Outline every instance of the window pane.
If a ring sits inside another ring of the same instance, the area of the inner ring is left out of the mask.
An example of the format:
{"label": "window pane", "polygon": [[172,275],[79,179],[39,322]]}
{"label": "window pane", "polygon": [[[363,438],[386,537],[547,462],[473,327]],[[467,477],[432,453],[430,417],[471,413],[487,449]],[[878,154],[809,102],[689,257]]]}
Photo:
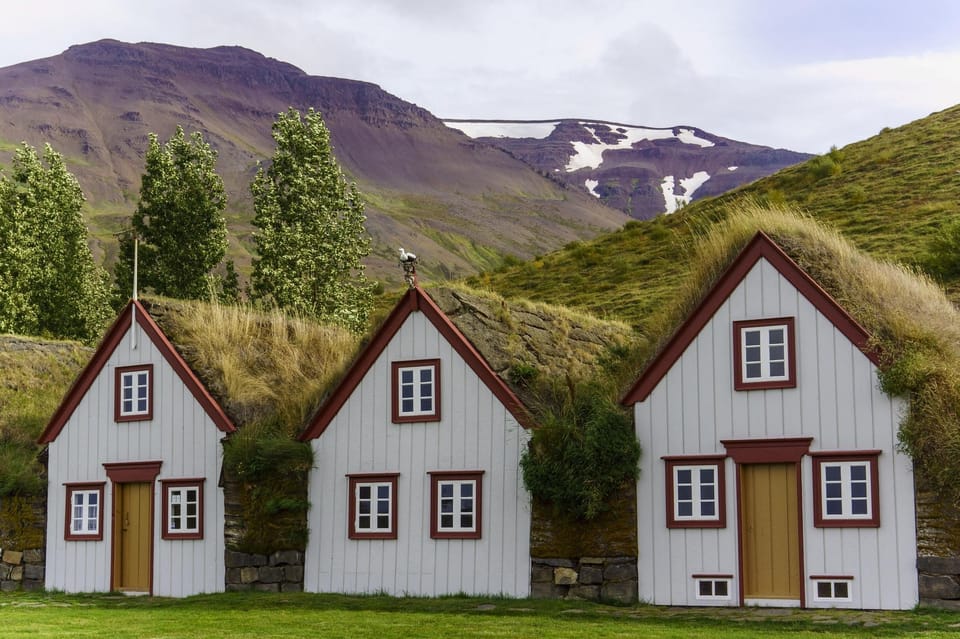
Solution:
{"label": "window pane", "polygon": [[751,379],[761,377],[761,364],[749,364],[746,368],[746,377]]}
{"label": "window pane", "polygon": [[461,502],[461,509],[460,507],[461,512],[473,512],[473,499],[463,499]]}
{"label": "window pane", "polygon": [[677,513],[679,517],[691,517],[693,514],[692,507],[692,503],[688,502],[682,502],[677,504],[678,511]]}
{"label": "window pane", "polygon": [[362,485],[358,487],[358,494],[360,499],[370,499],[371,495],[371,486],[367,485]]}
{"label": "window pane", "polygon": [[377,514],[389,514],[389,500],[377,500]]}
{"label": "window pane", "polygon": [[440,502],[440,509],[442,513],[453,513],[453,503],[452,499],[445,499]]}
{"label": "window pane", "polygon": [[849,590],[847,582],[834,582],[834,593],[835,597],[844,599],[849,597]]}
{"label": "window pane", "polygon": [[405,385],[401,387],[401,399],[413,399],[413,385]]}
{"label": "window pane", "polygon": [[369,514],[370,512],[371,505],[369,500],[361,500],[358,504],[359,513],[365,515]]}
{"label": "window pane", "polygon": [[865,482],[851,483],[851,496],[854,498],[865,498],[867,495],[867,486]]}
{"label": "window pane", "polygon": [[433,368],[424,368],[420,370],[420,380],[422,384],[429,384],[432,380],[432,376]]}
{"label": "window pane", "polygon": [[403,400],[401,404],[401,412],[408,413],[412,413],[414,410],[414,403],[412,399],[407,400]]}
{"label": "window pane", "polygon": [[777,329],[771,329],[769,332],[769,342],[771,345],[784,343],[784,329],[779,328]]}
{"label": "window pane", "polygon": [[713,484],[714,482],[715,469],[711,468],[701,468],[700,471],[700,480],[701,484]]}
{"label": "window pane", "polygon": [[745,361],[749,363],[757,363],[761,361],[761,349],[758,347],[749,347],[745,349]]}
{"label": "window pane", "polygon": [[831,466],[826,466],[826,464],[823,468],[824,477],[825,477],[827,481],[834,482],[839,482],[841,479],[841,468],[835,465]]}
{"label": "window pane", "polygon": [[677,471],[677,482],[680,484],[690,484],[692,479],[692,471],[689,469],[681,469]]}
{"label": "window pane", "polygon": [[453,528],[453,515],[442,515],[440,520],[440,524],[441,528]]}
{"label": "window pane", "polygon": [[421,412],[432,412],[433,408],[432,407],[433,403],[431,398],[422,398],[420,404],[420,408]]}
{"label": "window pane", "polygon": [[770,377],[785,377],[785,364],[782,362],[771,362],[770,367]]}
{"label": "window pane", "polygon": [[866,465],[852,465],[850,468],[850,477],[852,481],[866,481]]}
{"label": "window pane", "polygon": [[817,582],[817,594],[819,598],[831,598],[832,594],[831,583],[829,582]]}
{"label": "window pane", "polygon": [[842,503],[838,500],[827,501],[827,515],[842,515]]}
{"label": "window pane", "polygon": [[745,345],[750,346],[760,346],[760,331],[756,330],[750,330],[748,331],[744,331],[743,336]]}
{"label": "window pane", "polygon": [[728,596],[728,581],[714,581],[715,587],[715,595],[724,597]]}
{"label": "window pane", "polygon": [[384,530],[389,530],[389,515],[378,515],[377,520],[377,528]]}
{"label": "window pane", "polygon": [[857,500],[853,500],[851,506],[853,515],[868,515],[868,503],[866,499],[859,499]]}
{"label": "window pane", "polygon": [[776,346],[770,346],[770,360],[784,360],[784,348],[781,344]]}
{"label": "window pane", "polygon": [[133,391],[131,386],[125,386],[122,391],[122,398],[125,400],[132,400],[133,396]]}
{"label": "window pane", "polygon": [[197,519],[196,517],[188,517],[187,522],[187,528],[192,530],[196,530],[198,528]]}
{"label": "window pane", "polygon": [[385,499],[389,498],[390,494],[390,485],[381,485],[377,487],[377,495],[379,499]]}
{"label": "window pane", "polygon": [[87,501],[90,505],[95,507],[97,504],[99,495],[97,492],[87,493]]}
{"label": "window pane", "polygon": [[701,484],[700,489],[700,497],[701,501],[714,501],[714,489],[713,485],[705,485]]}
{"label": "window pane", "polygon": [[713,502],[703,502],[701,505],[701,515],[705,517],[711,517],[715,516],[715,506]]}
{"label": "window pane", "polygon": [[449,483],[440,483],[440,493],[441,497],[452,497],[454,493],[454,488],[453,484]]}
{"label": "window pane", "polygon": [[358,518],[358,529],[369,529],[371,526],[370,521],[371,519],[369,515],[363,515]]}
{"label": "window pane", "polygon": [[147,403],[146,399],[142,399],[137,401],[137,411],[142,413],[147,412]]}
{"label": "window pane", "polygon": [[460,518],[460,524],[461,528],[473,528],[473,519],[472,515],[468,514],[463,514]]}
{"label": "window pane", "polygon": [[692,500],[692,486],[688,485],[681,485],[677,487],[677,497],[679,501],[688,501]]}
{"label": "window pane", "polygon": [[712,582],[706,580],[702,580],[698,582],[698,591],[700,596],[712,596]]}
{"label": "window pane", "polygon": [[401,373],[401,383],[406,384],[412,384],[414,380],[413,370],[409,369],[402,369],[400,375]]}

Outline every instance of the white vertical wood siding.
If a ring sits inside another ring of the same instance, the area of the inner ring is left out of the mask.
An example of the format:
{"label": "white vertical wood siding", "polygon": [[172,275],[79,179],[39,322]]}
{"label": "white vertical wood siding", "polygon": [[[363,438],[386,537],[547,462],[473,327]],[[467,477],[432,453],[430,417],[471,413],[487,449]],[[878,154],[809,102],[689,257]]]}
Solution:
{"label": "white vertical wood siding", "polygon": [[[766,438],[812,436],[811,451],[829,450],[879,449],[880,528],[816,528],[813,524],[812,459],[807,455],[802,462],[803,545],[804,549],[803,583],[808,607],[824,606],[897,609],[912,608],[918,601],[913,474],[909,458],[897,451],[898,424],[907,404],[884,394],[878,387],[877,368],[767,261],[761,258],[646,399],[635,405],[636,428],[644,453],[638,488],[639,599],[666,605],[737,605],[738,563],[735,463],[725,459],[727,528],[721,529],[666,529],[664,455],[725,454],[722,439]],[[796,317],[797,388],[734,392],[733,387],[732,321],[786,316]],[[809,575],[853,575],[851,603],[815,603],[815,586]],[[692,574],[733,574],[731,602],[711,602],[697,599]]]}
{"label": "white vertical wood siding", "polygon": [[[109,591],[110,584],[113,487],[106,474],[103,463],[163,460],[154,488],[153,519],[153,594],[177,597],[224,590],[223,495],[219,485],[222,434],[138,324],[137,350],[132,350],[128,331],[54,442],[49,445],[46,587],[71,592]],[[162,494],[161,480],[204,477],[204,538],[200,540],[161,540]],[[64,541],[65,483],[104,482],[103,541]],[[114,422],[115,367],[153,363],[153,419],[145,422]]]}
{"label": "white vertical wood siding", "polygon": [[[321,436],[312,441],[316,462],[309,481],[309,538],[305,559],[305,590],[319,592],[384,592],[396,595],[438,595],[451,593],[529,595],[529,563],[530,501],[519,473],[519,457],[527,436],[526,432],[439,332],[419,311],[410,315]],[[480,539],[430,539],[430,470],[483,470],[482,535]],[[348,540],[348,473],[398,472],[397,540]],[[392,424],[391,420],[391,362],[440,357],[441,422]]]}

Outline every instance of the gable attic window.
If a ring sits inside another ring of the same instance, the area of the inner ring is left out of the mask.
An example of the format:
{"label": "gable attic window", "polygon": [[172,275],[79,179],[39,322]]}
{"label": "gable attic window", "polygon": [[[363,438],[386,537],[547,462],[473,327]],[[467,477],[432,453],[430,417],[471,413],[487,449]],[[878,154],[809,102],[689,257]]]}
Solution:
{"label": "gable attic window", "polygon": [[65,540],[72,541],[98,541],[102,540],[104,482],[83,484],[65,484],[66,494]]}
{"label": "gable attic window", "polygon": [[115,389],[115,421],[119,422],[132,421],[143,421],[152,419],[152,396],[153,364],[121,367],[116,368]]}
{"label": "gable attic window", "polygon": [[440,421],[440,388],[439,381],[440,359],[392,362],[392,419],[394,423],[436,421]]}
{"label": "gable attic window", "polygon": [[792,317],[743,321],[733,321],[734,386],[736,390],[791,388],[796,386],[795,333],[795,323]]}
{"label": "gable attic window", "polygon": [[666,476],[666,523],[668,528],[725,528],[726,522],[724,462],[725,456],[666,456],[662,458],[665,462]]}

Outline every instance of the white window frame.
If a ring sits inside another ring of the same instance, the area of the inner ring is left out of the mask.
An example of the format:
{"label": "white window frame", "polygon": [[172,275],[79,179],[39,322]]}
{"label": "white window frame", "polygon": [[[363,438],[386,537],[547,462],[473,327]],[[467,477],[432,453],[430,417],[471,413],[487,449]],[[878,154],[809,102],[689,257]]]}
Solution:
{"label": "white window frame", "polygon": [[[376,479],[366,480],[358,479],[353,482],[353,491],[351,497],[353,501],[353,517],[351,535],[358,538],[370,536],[383,537],[396,535],[395,525],[396,515],[394,511],[396,504],[396,481],[389,479]],[[370,496],[366,498],[361,497],[361,491],[365,488],[370,489]],[[381,526],[378,520],[382,516],[386,516],[387,526]],[[368,526],[361,526],[361,520],[365,517],[369,518]],[[386,497],[380,497],[380,488],[386,488],[387,492]],[[362,512],[364,503],[369,504],[369,510],[366,514]],[[380,506],[385,503],[387,511],[381,511]]]}
{"label": "white window frame", "polygon": [[[695,577],[695,599],[703,601],[729,601],[731,597],[732,578],[728,577]],[[721,583],[725,584],[726,588],[726,595],[721,595],[716,594],[717,585]],[[701,585],[705,583],[710,584],[711,594],[705,595],[701,593]]]}
{"label": "white window frame", "polygon": [[[699,521],[715,522],[720,520],[720,513],[719,476],[720,470],[717,464],[694,464],[684,465],[678,464],[673,466],[672,478],[673,486],[673,508],[674,520],[678,522]],[[679,476],[680,471],[690,471],[690,478],[691,498],[687,500],[681,500],[679,494],[680,483]],[[701,488],[705,485],[711,485],[713,489],[713,500],[703,500],[701,496]],[[680,502],[690,502],[691,507],[691,515],[680,515]],[[712,472],[713,478],[712,482],[701,483],[701,473],[704,469]],[[703,515],[703,505],[712,501],[713,505],[714,515]]]}
{"label": "white window frame", "polygon": [[[873,520],[873,491],[877,489],[872,482],[871,462],[867,460],[847,461],[830,461],[824,460],[820,462],[821,500],[821,513],[824,521],[841,520]],[[830,481],[827,477],[827,470],[832,467],[839,467],[841,474],[839,481]],[[828,496],[828,487],[832,484],[839,484],[842,493],[839,498]],[[853,506],[854,500],[865,501],[866,505],[866,513],[853,513]],[[863,468],[864,478],[855,480],[850,477],[854,467]],[[861,496],[853,496],[854,484],[861,484],[865,486],[865,494]],[[839,502],[841,506],[841,512],[830,514],[828,510],[828,504]]]}
{"label": "white window frame", "polygon": [[[148,368],[143,368],[129,371],[121,371],[119,375],[120,381],[119,396],[119,416],[124,417],[131,417],[149,415],[151,411],[150,407],[151,395],[150,388],[152,371]],[[144,403],[144,410],[137,409],[137,404],[141,399]],[[129,388],[131,392],[131,397],[127,399],[124,392]],[[126,402],[130,402],[130,410],[125,409]]]}
{"label": "white window frame", "polygon": [[[166,497],[168,505],[166,527],[168,535],[200,534],[202,525],[202,487],[198,484],[184,484],[167,486]],[[191,517],[188,511],[191,503],[194,507],[194,512],[192,516],[195,520],[195,525],[191,527],[186,525]],[[194,491],[194,500],[188,500],[188,491]],[[176,514],[175,505],[182,512]],[[182,526],[176,527],[172,524],[179,522]],[[175,502],[175,494],[179,499]]]}
{"label": "white window frame", "polygon": [[[771,382],[781,382],[790,380],[790,350],[789,346],[791,338],[789,326],[785,323],[779,324],[740,327],[741,361],[741,379],[744,384]],[[770,333],[781,329],[783,337],[783,343],[770,344]],[[760,349],[760,362],[753,361],[748,363],[747,354],[749,349]],[[760,333],[760,345],[747,345],[747,333]],[[782,363],[784,372],[780,375],[774,375],[770,373],[771,365],[775,363]],[[748,365],[755,365],[759,363],[761,372],[759,376],[748,376]],[[783,352],[783,359],[772,359],[771,348],[775,346],[779,346]]]}
{"label": "white window frame", "polygon": [[[853,602],[853,579],[848,577],[842,578],[834,578],[836,577],[824,578],[812,577],[813,583],[813,601],[818,602],[830,603],[841,602]],[[837,586],[841,584],[845,585],[847,592],[846,596],[836,596]],[[828,585],[830,590],[831,595],[825,596],[820,594],[820,585]]]}
{"label": "white window frame", "polygon": [[[437,531],[443,533],[475,533],[477,529],[477,494],[478,482],[474,479],[439,479],[437,483],[437,519],[436,523]],[[469,497],[464,497],[461,490],[463,486],[471,486],[471,493]],[[472,524],[468,526],[461,526],[462,519],[465,515],[470,517]],[[443,494],[445,485],[452,488],[452,496],[446,498]],[[450,517],[453,523],[449,525],[444,525],[444,517]],[[449,513],[444,510],[445,502],[450,504]],[[469,509],[464,508],[464,501],[470,501]]]}
{"label": "white window frame", "polygon": [[[428,364],[409,365],[401,365],[396,368],[397,415],[400,419],[422,417],[432,417],[438,413],[437,401],[438,397],[437,388],[438,366],[433,363]],[[425,370],[430,372],[430,380],[426,382],[422,380],[422,374]],[[404,410],[404,401],[411,401],[414,407],[410,410]],[[409,382],[404,382],[403,378],[405,373],[411,373],[413,379]],[[410,388],[412,397],[404,397],[404,388]],[[422,406],[425,399],[430,401],[430,408],[425,410]],[[424,393],[424,388],[429,385],[430,393]]]}
{"label": "white window frame", "polygon": [[[101,535],[100,529],[103,489],[90,489],[73,489],[69,490],[70,498],[70,536],[76,536],[92,537]],[[96,497],[96,504],[91,504],[90,497]],[[77,508],[81,508],[80,517],[76,517]],[[81,503],[76,503],[76,497],[82,497]],[[91,515],[89,509],[94,508]]]}

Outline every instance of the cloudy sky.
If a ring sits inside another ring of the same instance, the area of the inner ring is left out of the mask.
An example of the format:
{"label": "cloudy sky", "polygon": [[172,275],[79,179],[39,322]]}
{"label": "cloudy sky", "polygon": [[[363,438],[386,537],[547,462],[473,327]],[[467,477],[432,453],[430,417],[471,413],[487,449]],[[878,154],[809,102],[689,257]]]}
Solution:
{"label": "cloudy sky", "polygon": [[202,47],[237,44],[293,64],[312,74],[367,80],[442,117],[532,119],[587,117],[648,126],[693,125],[733,139],[819,153],[960,103],[960,2],[949,0],[660,0],[162,0],[30,0],[5,5],[0,30],[0,67],[60,53],[70,45],[108,38]]}

